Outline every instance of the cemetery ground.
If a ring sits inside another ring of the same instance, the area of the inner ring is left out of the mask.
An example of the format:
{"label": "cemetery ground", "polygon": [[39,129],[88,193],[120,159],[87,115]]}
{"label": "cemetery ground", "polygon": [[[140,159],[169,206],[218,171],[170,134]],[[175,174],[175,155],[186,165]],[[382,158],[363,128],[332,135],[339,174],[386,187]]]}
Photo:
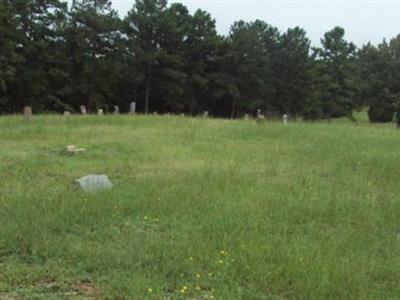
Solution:
{"label": "cemetery ground", "polygon": [[[342,120],[326,123],[289,123],[288,127],[278,122],[237,121],[194,118],[150,116],[34,116],[28,123],[16,116],[0,118],[0,299],[304,299],[400,299],[400,193],[399,184],[400,132],[391,125],[370,125],[362,118],[358,123]],[[114,185],[112,189],[96,193],[85,193],[73,181],[89,174],[106,174]],[[69,144],[88,150],[73,156],[65,155],[62,151]]]}

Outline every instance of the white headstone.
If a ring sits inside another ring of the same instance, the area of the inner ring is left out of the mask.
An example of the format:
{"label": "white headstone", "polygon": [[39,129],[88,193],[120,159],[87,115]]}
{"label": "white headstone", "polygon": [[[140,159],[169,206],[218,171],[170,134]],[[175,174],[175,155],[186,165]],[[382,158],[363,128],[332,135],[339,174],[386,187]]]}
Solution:
{"label": "white headstone", "polygon": [[130,105],[130,112],[131,114],[135,114],[136,112],[136,102],[132,102]]}
{"label": "white headstone", "polygon": [[261,109],[257,109],[257,117],[258,119],[261,118]]}
{"label": "white headstone", "polygon": [[116,115],[120,114],[119,113],[119,106],[115,105],[114,108],[114,112],[112,112]]}
{"label": "white headstone", "polygon": [[86,115],[87,114],[87,110],[85,105],[81,105],[80,108],[81,113],[82,115]]}
{"label": "white headstone", "polygon": [[205,118],[207,118],[209,114],[209,112],[208,111],[204,111],[203,116]]}
{"label": "white headstone", "polygon": [[97,114],[99,115],[103,115],[103,109],[98,109]]}
{"label": "white headstone", "polygon": [[286,125],[287,125],[288,121],[288,116],[289,115],[285,114],[283,116],[283,124]]}
{"label": "white headstone", "polygon": [[249,115],[247,114],[244,115],[244,120],[249,120]]}

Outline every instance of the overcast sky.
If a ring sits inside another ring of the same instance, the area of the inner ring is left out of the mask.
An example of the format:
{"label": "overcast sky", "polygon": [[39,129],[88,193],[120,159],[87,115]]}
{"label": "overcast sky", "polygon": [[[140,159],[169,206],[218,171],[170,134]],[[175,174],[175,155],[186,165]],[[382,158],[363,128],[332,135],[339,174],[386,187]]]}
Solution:
{"label": "overcast sky", "polygon": [[[277,27],[281,30],[285,30],[289,27],[299,26],[304,28],[315,46],[319,44],[320,39],[324,33],[337,25],[344,27],[346,31],[346,38],[359,46],[370,41],[375,44],[381,42],[383,38],[390,39],[400,33],[400,0],[377,0],[373,1],[367,0],[280,0],[183,0],[181,1],[169,1],[169,3],[180,2],[187,6],[192,13],[199,8],[208,11],[216,21],[219,33],[227,34],[231,25],[234,21],[242,19],[248,21],[259,19]],[[134,0],[113,0],[114,6],[123,17],[133,4]]]}

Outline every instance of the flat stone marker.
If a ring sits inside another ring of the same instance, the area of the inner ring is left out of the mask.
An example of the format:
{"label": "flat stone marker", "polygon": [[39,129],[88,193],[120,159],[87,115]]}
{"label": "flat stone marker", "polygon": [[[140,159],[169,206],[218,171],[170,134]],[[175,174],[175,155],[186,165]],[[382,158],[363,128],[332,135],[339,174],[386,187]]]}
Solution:
{"label": "flat stone marker", "polygon": [[136,102],[132,102],[130,105],[130,114],[135,114],[136,112]]}
{"label": "flat stone marker", "polygon": [[25,106],[23,109],[23,111],[24,119],[28,121],[29,120],[31,119],[32,115],[32,108],[29,106]]}
{"label": "flat stone marker", "polygon": [[114,108],[114,112],[112,112],[116,115],[120,114],[119,113],[119,106],[115,105]]}
{"label": "flat stone marker", "polygon": [[87,114],[87,110],[85,105],[81,105],[80,108],[81,113],[82,115],[86,115]]}
{"label": "flat stone marker", "polygon": [[73,156],[78,154],[82,152],[86,152],[86,149],[83,148],[79,148],[74,145],[69,145],[64,149],[63,149],[62,153],[67,154],[65,155]]}
{"label": "flat stone marker", "polygon": [[84,191],[89,192],[96,192],[109,189],[112,188],[113,185],[106,175],[88,175],[80,179],[76,180],[79,185]]}
{"label": "flat stone marker", "polygon": [[103,115],[104,112],[103,109],[98,109],[97,114],[99,115]]}

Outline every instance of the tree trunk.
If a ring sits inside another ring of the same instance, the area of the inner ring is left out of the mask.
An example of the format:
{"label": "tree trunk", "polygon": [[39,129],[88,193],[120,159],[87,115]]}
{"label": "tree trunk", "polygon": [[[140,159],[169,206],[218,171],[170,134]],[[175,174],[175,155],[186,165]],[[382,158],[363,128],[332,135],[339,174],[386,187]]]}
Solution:
{"label": "tree trunk", "polygon": [[230,118],[233,119],[235,118],[236,108],[236,97],[233,97],[232,103],[231,112]]}
{"label": "tree trunk", "polygon": [[145,114],[148,114],[149,112],[149,108],[150,92],[150,77],[149,72],[147,72],[146,77],[146,82],[145,99]]}
{"label": "tree trunk", "polygon": [[[89,113],[91,105],[93,101],[93,96],[95,88],[95,78],[97,69],[96,62],[96,37],[94,37],[92,43],[92,48],[93,46],[91,58],[92,58],[92,65],[90,77],[89,88],[89,93],[87,103],[87,110]],[[97,0],[94,0],[94,5],[95,15],[97,18]]]}

